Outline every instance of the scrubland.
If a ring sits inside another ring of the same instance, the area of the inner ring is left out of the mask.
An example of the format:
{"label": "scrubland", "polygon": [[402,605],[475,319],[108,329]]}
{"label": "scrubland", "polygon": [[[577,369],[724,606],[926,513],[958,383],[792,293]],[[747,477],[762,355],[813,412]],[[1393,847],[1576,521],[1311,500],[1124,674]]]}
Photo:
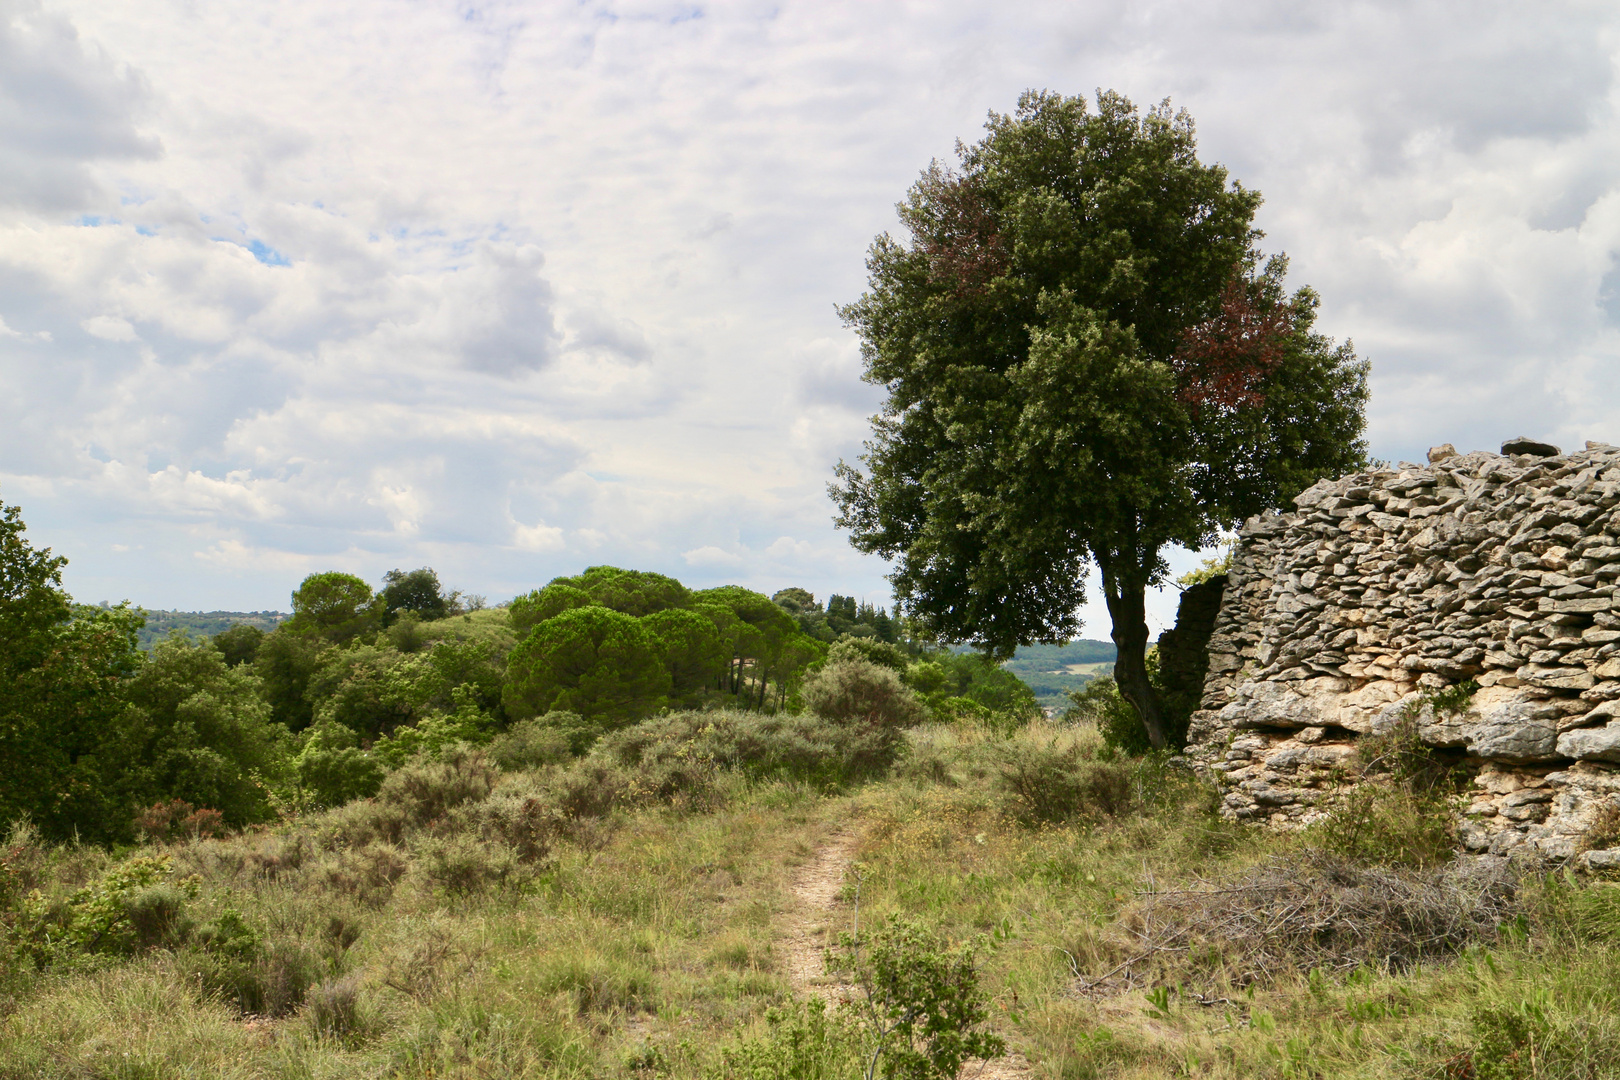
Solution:
{"label": "scrubland", "polygon": [[[789,942],[887,926],[892,915],[941,944],[969,944],[987,1032],[1006,1040],[1008,1058],[966,1064],[961,1075],[1060,1077],[1596,1077],[1620,1075],[1620,885],[1554,871],[1450,859],[1442,845],[1411,841],[1444,820],[1444,801],[1417,799],[1391,779],[1341,817],[1300,833],[1274,834],[1220,820],[1215,796],[1174,760],[1117,756],[1090,728],[1036,723],[1008,732],[966,723],[891,730],[806,718],[718,712],[667,715],[610,736],[577,760],[515,737],[483,749],[455,748],[392,773],[376,797],[221,838],[183,836],[123,850],[46,843],[17,827],[0,854],[7,955],[0,990],[0,1077],[848,1077],[863,1076],[873,1044],[856,989],[834,975],[794,973]],[[832,906],[812,906],[795,885],[830,852],[847,856]]]}

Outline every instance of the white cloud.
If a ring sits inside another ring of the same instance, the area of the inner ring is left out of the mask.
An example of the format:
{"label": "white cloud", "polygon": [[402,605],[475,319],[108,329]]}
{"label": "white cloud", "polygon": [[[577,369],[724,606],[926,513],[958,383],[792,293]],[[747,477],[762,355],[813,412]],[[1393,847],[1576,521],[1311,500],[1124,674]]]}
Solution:
{"label": "white cloud", "polygon": [[21,341],[31,341],[48,342],[52,340],[52,336],[49,331],[38,331],[26,333],[13,329],[5,323],[4,319],[0,317],[0,339],[9,339]]}
{"label": "white cloud", "polygon": [[341,33],[315,0],[211,6],[163,0],[0,0],[0,483],[73,562],[69,584],[94,595],[181,606],[278,606],[305,571],[433,564],[450,584],[500,598],[597,561],[659,569],[694,581],[884,597],[883,566],[834,531],[824,490],[833,461],[855,457],[883,391],[860,382],[859,346],[834,312],[862,291],[864,251],[918,171],[1031,86],[1074,92],[1113,85],[1146,104],[1170,94],[1199,119],[1203,154],[1268,196],[1259,223],[1324,299],[1321,325],[1374,360],[1373,452],[1398,460],[1440,441],[1486,447],[1511,434],[1620,440],[1620,134],[1613,84],[1620,15],[1600,5],[1304,4],[1213,2],[843,5],[738,1],[680,20],[686,5],[491,3],[349,4]]}
{"label": "white cloud", "polygon": [[681,553],[688,566],[698,568],[736,568],[744,565],[744,557],[713,545],[707,545]]}
{"label": "white cloud", "polygon": [[104,340],[116,342],[128,342],[137,340],[138,336],[133,324],[120,317],[111,315],[99,315],[81,321],[81,327],[91,336]]}
{"label": "white cloud", "polygon": [[518,549],[529,552],[554,552],[563,550],[566,546],[563,530],[556,527],[546,526],[543,522],[532,526],[515,524],[512,530],[512,542]]}

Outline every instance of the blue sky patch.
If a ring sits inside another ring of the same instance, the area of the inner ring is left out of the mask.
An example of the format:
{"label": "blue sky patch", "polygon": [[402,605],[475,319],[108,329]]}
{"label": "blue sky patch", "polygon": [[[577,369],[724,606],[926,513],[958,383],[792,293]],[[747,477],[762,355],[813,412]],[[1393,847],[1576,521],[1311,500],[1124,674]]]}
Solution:
{"label": "blue sky patch", "polygon": [[259,240],[253,239],[247,245],[248,249],[258,261],[264,264],[274,266],[291,266],[290,260],[283,254]]}

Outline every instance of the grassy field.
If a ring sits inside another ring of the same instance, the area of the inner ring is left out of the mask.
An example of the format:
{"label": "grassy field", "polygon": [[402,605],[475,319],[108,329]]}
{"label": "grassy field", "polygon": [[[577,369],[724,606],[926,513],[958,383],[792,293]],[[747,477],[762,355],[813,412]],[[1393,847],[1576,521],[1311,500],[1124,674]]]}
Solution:
{"label": "grassy field", "polygon": [[[1401,856],[1407,865],[1381,865],[1374,848],[1346,854],[1329,831],[1281,836],[1223,823],[1198,781],[1150,761],[1112,760],[1091,732],[1035,725],[1007,738],[970,728],[915,728],[889,769],[872,779],[727,767],[714,757],[671,751],[501,772],[477,753],[403,771],[375,799],[224,839],[190,838],[119,853],[39,845],[18,829],[0,854],[9,958],[0,987],[0,1077],[857,1077],[870,1039],[836,1002],[859,994],[794,962],[795,944],[902,915],[949,940],[973,942],[989,1025],[1014,1056],[962,1075],[1058,1077],[1620,1077],[1620,885]],[[831,1022],[793,1004],[818,993],[834,1000]],[[814,870],[839,873],[824,897],[806,891]]]}

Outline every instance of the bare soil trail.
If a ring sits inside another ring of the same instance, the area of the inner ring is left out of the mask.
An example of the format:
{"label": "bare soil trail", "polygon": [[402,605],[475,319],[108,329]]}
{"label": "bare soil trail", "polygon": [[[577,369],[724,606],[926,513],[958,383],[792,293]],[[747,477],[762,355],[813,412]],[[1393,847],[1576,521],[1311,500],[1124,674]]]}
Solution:
{"label": "bare soil trail", "polygon": [[[825,973],[822,952],[841,930],[849,929],[853,912],[841,897],[859,841],[858,834],[846,828],[837,830],[824,839],[810,858],[793,873],[791,888],[792,903],[782,922],[786,972],[796,994],[818,996],[830,1002],[848,999],[859,993],[857,988]],[[961,1073],[962,1080],[1029,1080],[1031,1073],[1028,1061],[1020,1054],[1013,1053],[991,1061],[967,1063]]]}

